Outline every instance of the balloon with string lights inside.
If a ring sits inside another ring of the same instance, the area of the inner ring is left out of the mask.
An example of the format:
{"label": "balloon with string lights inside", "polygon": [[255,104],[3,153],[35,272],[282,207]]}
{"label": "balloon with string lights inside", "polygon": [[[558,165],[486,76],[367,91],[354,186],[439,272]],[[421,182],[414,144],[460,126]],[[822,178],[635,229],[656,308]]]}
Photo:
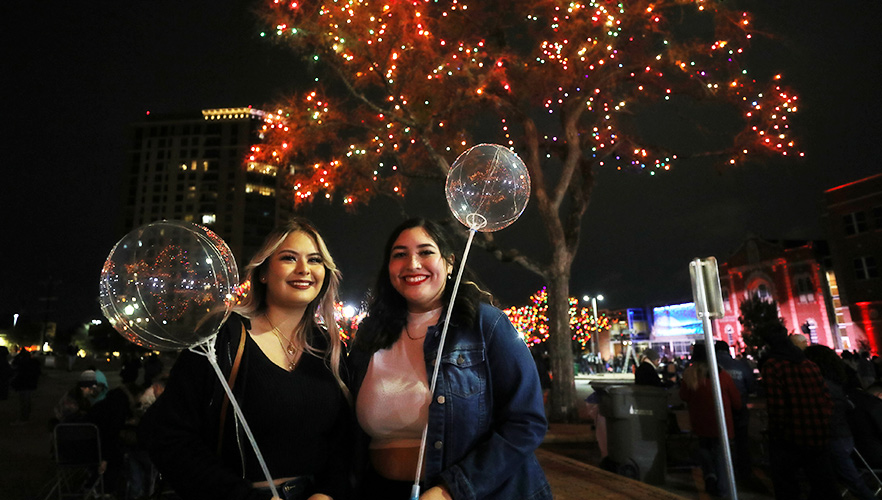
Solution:
{"label": "balloon with string lights inside", "polygon": [[[448,172],[446,183],[446,196],[449,207],[456,218],[469,229],[469,235],[447,309],[430,384],[430,394],[434,394],[449,322],[472,241],[476,232],[494,232],[509,226],[521,216],[529,200],[531,189],[529,172],[523,161],[510,149],[494,144],[479,144],[467,150],[456,159]],[[419,480],[421,476],[427,436],[428,423],[423,430],[416,473],[410,500],[418,500],[420,492]]]}
{"label": "balloon with string lights inside", "polygon": [[277,496],[270,475],[244,416],[217,362],[214,347],[217,333],[229,316],[237,299],[238,269],[234,256],[222,238],[208,228],[189,222],[166,220],[143,225],[127,234],[113,247],[102,269],[99,284],[99,300],[103,314],[114,328],[130,342],[150,350],[169,351],[188,349],[207,358],[228,395],[237,417],[242,424],[273,492]]}

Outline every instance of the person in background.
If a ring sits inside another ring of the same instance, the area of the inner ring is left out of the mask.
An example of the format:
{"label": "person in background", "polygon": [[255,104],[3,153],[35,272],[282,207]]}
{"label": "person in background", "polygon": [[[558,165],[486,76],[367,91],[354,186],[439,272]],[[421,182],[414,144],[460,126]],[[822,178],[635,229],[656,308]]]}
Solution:
{"label": "person in background", "polygon": [[[724,496],[728,493],[727,468],[717,416],[716,403],[707,352],[705,345],[696,343],[693,347],[692,364],[684,370],[683,377],[680,388],[680,397],[687,405],[692,431],[699,439],[699,453],[706,491],[713,495]],[[732,379],[725,370],[719,370],[719,380],[726,425],[726,440],[734,438],[733,409],[742,407],[740,395]]]}
{"label": "person in background", "polygon": [[98,427],[101,440],[101,446],[105,487],[111,494],[119,498],[123,498],[125,494],[125,472],[124,461],[127,450],[135,440],[133,430],[135,402],[142,391],[133,381],[124,381],[121,385],[108,390],[101,399],[93,403],[89,409],[87,419]]}
{"label": "person in background", "polygon": [[85,370],[80,375],[78,379],[77,384],[65,393],[53,409],[54,423],[79,423],[88,421],[89,413],[92,406],[92,401],[97,393],[101,390],[98,384],[95,370]]}
{"label": "person in background", "polygon": [[658,367],[660,359],[659,353],[654,348],[645,348],[641,354],[641,362],[635,372],[635,385],[640,385],[656,387],[664,387],[663,383],[658,373]]}
{"label": "person in background", "polygon": [[143,364],[143,369],[144,373],[143,380],[143,384],[145,388],[151,385],[155,377],[159,376],[163,371],[163,363],[159,355],[155,353],[150,353]]}
{"label": "person in background", "polygon": [[790,340],[795,346],[801,350],[805,350],[809,346],[809,342],[805,335],[796,333],[798,334],[793,334],[789,336]]}
{"label": "person in background", "polygon": [[[126,499],[141,499],[153,494],[157,475],[150,459],[148,451],[136,437],[127,448],[125,458],[126,488]],[[168,376],[161,376],[153,380],[152,384],[143,391],[135,404],[134,417],[131,425],[136,427],[147,410],[163,392],[168,380]]]}
{"label": "person in background", "polygon": [[12,389],[16,391],[18,395],[20,412],[18,421],[12,423],[12,425],[23,425],[29,422],[32,410],[33,393],[37,390],[39,378],[42,372],[40,362],[32,356],[30,352],[22,348],[12,361],[13,377],[10,383]]}
{"label": "person in background", "polygon": [[872,469],[882,469],[882,385],[874,384],[863,390],[857,387],[847,391],[847,396],[854,406],[853,410],[847,413],[849,427],[854,438],[856,449]]}
{"label": "person in background", "polygon": [[770,471],[776,499],[785,500],[800,498],[800,470],[809,481],[811,498],[827,499],[840,497],[829,456],[829,443],[830,421],[833,410],[833,404],[820,370],[788,337],[786,328],[782,325],[770,325],[753,332],[767,341],[769,349],[761,370],[767,405],[769,443]]}
{"label": "person in background", "polygon": [[874,494],[862,479],[851,457],[855,442],[849,427],[847,415],[852,406],[846,395],[846,390],[844,386],[847,380],[844,363],[837,353],[828,347],[818,344],[807,347],[804,351],[807,358],[818,366],[823,376],[828,391],[833,402],[833,410],[830,422],[830,444],[829,451],[832,465],[837,477],[856,498],[867,500],[874,498]]}
{"label": "person in background", "polygon": [[65,356],[67,365],[66,367],[68,372],[73,371],[75,363],[77,358],[78,348],[75,343],[69,343],[65,348]]}
{"label": "person in background", "polygon": [[719,339],[715,344],[715,352],[719,368],[729,374],[741,397],[741,405],[732,409],[734,429],[732,452],[733,466],[735,470],[736,480],[758,486],[757,479],[753,474],[749,432],[750,415],[748,406],[749,396],[756,391],[756,383],[752,368],[745,360],[733,358],[728,343]]}
{"label": "person in background", "polygon": [[[224,377],[233,379],[231,386],[280,496],[288,500],[344,500],[350,496],[351,407],[343,376],[344,351],[333,313],[341,276],[321,236],[310,222],[298,218],[272,231],[244,271],[252,287],[217,334],[214,351]],[[186,499],[258,500],[272,498],[270,486],[250,443],[227,400],[218,376],[205,357],[185,350],[174,364],[165,390],[142,417],[139,430],[139,444],[146,447],[155,466],[177,494]]]}
{"label": "person in background", "polygon": [[137,413],[141,416],[156,400],[164,391],[168,381],[168,376],[160,376],[154,380],[150,386],[145,389],[139,398],[137,405]]}
{"label": "person in background", "polygon": [[490,298],[466,271],[455,300],[443,351],[435,393],[430,393],[430,377],[440,344],[444,311],[452,299],[452,279],[463,262],[457,259],[450,239],[438,224],[424,219],[410,219],[395,228],[384,247],[383,261],[366,317],[358,331],[349,356],[357,418],[360,430],[358,470],[360,499],[408,499],[417,475],[422,429],[427,429],[427,442],[420,477],[422,500],[439,499],[551,499],[551,490],[534,452],[542,441],[547,428],[540,381],[534,361],[520,335],[501,311],[488,303]]}
{"label": "person in background", "polygon": [[670,361],[662,366],[661,374],[662,378],[662,383],[664,387],[669,389],[676,386],[680,383],[680,375],[678,366],[675,361]]}
{"label": "person in background", "polygon": [[8,399],[9,393],[10,383],[12,376],[12,368],[8,360],[9,352],[8,348],[5,346],[0,346],[0,401],[4,401]]}
{"label": "person in background", "polygon": [[548,361],[548,353],[544,350],[540,351],[539,347],[535,347],[532,353],[533,358],[536,365],[538,375],[540,380],[540,384],[543,392],[543,401],[546,408],[549,402],[548,399],[551,387],[551,382],[550,369]]}
{"label": "person in background", "polygon": [[124,353],[122,361],[122,365],[119,373],[121,379],[124,384],[128,384],[135,383],[139,377],[140,371],[142,364],[138,354],[130,353]]}
{"label": "person in background", "polygon": [[876,370],[874,365],[870,358],[869,350],[861,350],[855,358],[857,369],[857,374],[862,388],[866,388],[876,382]]}

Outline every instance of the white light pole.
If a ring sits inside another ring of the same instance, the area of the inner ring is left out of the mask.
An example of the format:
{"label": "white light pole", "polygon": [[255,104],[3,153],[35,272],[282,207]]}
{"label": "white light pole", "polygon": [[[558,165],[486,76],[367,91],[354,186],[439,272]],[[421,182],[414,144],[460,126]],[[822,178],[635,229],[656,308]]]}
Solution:
{"label": "white light pole", "polygon": [[584,295],[582,300],[586,302],[590,301],[592,305],[593,311],[593,315],[595,330],[594,334],[592,336],[592,351],[594,354],[598,354],[598,345],[596,337],[599,332],[598,316],[597,301],[601,301],[604,299],[603,295],[599,294],[592,297],[593,296]]}

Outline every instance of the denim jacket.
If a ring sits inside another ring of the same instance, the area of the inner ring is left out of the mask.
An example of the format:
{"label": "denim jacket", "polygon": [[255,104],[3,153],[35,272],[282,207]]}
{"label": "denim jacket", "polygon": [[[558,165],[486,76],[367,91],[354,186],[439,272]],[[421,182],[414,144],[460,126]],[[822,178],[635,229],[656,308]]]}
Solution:
{"label": "denim jacket", "polygon": [[[528,349],[518,333],[501,311],[487,304],[482,304],[473,329],[462,327],[452,323],[447,333],[435,392],[429,408],[429,423],[424,464],[424,489],[442,483],[446,486],[455,500],[471,499],[539,500],[552,498],[550,487],[534,453],[543,440],[547,427],[538,373]],[[351,388],[356,398],[373,352],[354,351],[349,355],[354,377]],[[428,377],[432,376],[442,328],[441,324],[429,327],[424,346],[424,353]]]}

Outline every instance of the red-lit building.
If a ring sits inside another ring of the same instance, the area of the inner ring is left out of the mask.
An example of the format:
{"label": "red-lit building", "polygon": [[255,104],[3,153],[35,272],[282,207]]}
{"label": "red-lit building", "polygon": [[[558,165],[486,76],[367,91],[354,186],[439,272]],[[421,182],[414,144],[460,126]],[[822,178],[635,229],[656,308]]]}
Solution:
{"label": "red-lit building", "polygon": [[780,316],[790,332],[805,334],[811,342],[825,345],[837,350],[858,348],[863,335],[849,328],[850,320],[847,308],[840,307],[835,289],[836,277],[822,265],[826,251],[824,243],[814,242],[770,242],[751,236],[720,268],[720,280],[726,316],[715,321],[716,335],[740,349],[744,346],[741,324],[738,320],[741,302],[754,295],[775,300],[778,304]]}
{"label": "red-lit building", "polygon": [[853,322],[849,328],[866,337],[873,352],[877,354],[882,346],[882,250],[882,173],[829,189],[824,193],[826,205],[825,222],[832,260],[832,267],[838,279],[838,287],[842,306],[850,311]]}

